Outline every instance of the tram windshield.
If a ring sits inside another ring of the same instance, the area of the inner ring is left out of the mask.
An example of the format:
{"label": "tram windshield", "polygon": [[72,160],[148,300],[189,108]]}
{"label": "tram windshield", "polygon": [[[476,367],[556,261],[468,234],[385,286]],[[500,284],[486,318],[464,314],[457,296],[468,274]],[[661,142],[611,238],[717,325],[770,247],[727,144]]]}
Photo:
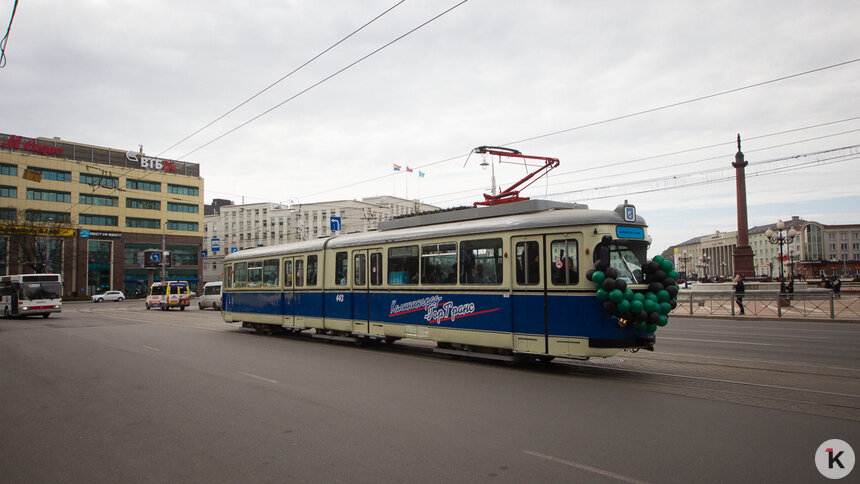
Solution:
{"label": "tram windshield", "polygon": [[610,266],[614,268],[618,271],[618,279],[624,280],[629,284],[637,284],[644,283],[644,275],[642,269],[647,259],[647,243],[613,241],[610,245]]}

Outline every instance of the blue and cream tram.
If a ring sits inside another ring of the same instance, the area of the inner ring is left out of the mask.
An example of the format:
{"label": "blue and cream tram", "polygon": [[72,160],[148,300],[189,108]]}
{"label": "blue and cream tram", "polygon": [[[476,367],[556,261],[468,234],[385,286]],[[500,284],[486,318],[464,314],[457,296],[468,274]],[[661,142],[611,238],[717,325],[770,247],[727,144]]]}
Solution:
{"label": "blue and cream tram", "polygon": [[645,287],[642,272],[649,242],[644,221],[630,204],[621,205],[614,211],[589,209],[583,205],[532,200],[501,205],[429,214],[383,222],[379,230],[239,251],[224,260],[223,319],[262,331],[315,329],[315,336],[353,341],[382,340],[391,342],[401,338],[417,338],[437,342],[436,351],[468,354],[499,359],[610,356],[623,349],[653,349],[655,334],[625,324],[604,309],[603,302],[595,296],[595,285],[584,276],[595,265],[599,252],[610,255],[608,263],[633,290]]}

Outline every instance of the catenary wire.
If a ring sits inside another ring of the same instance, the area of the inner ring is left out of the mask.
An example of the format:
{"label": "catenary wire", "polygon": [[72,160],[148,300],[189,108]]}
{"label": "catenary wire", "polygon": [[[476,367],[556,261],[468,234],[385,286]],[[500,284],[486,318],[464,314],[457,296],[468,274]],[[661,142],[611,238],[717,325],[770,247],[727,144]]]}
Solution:
{"label": "catenary wire", "polygon": [[232,113],[276,85],[283,81],[350,38],[406,1],[401,0],[363,25],[302,64],[277,80],[212,121],[195,131],[181,140],[175,143],[155,156],[161,157],[163,153],[167,152],[196,135],[204,130]]}
{"label": "catenary wire", "polygon": [[330,75],[302,90],[292,96],[222,134],[187,153],[179,158],[184,158],[215,142],[262,117],[289,102],[333,78],[406,37],[457,8],[469,0],[463,0],[458,3],[389,42],[342,68]]}
{"label": "catenary wire", "polygon": [[[683,101],[673,103],[633,113],[623,115],[562,130],[556,131],[503,144],[504,146],[535,140],[616,121],[659,111],[666,109],[734,93],[786,80],[791,79],[858,62],[860,58],[850,60],[765,81],[755,83]],[[354,181],[349,184],[306,195],[307,198],[374,181],[396,175],[396,173],[390,173],[364,180]],[[464,159],[469,153],[462,154],[431,162],[414,165],[414,169],[421,169],[451,161]]]}
{"label": "catenary wire", "polygon": [[0,42],[0,68],[4,68],[6,65],[6,56],[5,52],[8,39],[19,1],[15,0],[7,30],[4,36]]}

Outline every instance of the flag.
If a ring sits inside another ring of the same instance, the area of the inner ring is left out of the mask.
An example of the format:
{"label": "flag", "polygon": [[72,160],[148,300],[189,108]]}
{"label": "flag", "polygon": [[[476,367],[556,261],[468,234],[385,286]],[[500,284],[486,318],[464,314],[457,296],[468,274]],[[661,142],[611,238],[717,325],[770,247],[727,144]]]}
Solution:
{"label": "flag", "polygon": [[399,171],[401,170],[401,166],[397,164],[393,164],[393,170],[395,171]]}
{"label": "flag", "polygon": [[425,173],[420,171],[419,169],[418,175],[419,173],[419,178],[423,178],[425,175]]}
{"label": "flag", "polygon": [[407,172],[412,173],[413,171],[410,167],[406,166],[406,170]]}

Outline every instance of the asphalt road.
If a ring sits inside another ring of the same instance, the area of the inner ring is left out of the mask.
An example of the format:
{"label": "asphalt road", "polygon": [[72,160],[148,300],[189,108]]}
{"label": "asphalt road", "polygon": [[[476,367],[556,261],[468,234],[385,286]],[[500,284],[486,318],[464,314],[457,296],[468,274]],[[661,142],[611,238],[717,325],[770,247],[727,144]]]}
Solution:
{"label": "asphalt road", "polygon": [[399,344],[359,348],[300,336],[260,336],[221,321],[217,311],[145,311],[140,300],[120,303],[71,303],[51,319],[0,320],[0,475],[4,482],[713,482],[824,482],[813,463],[814,452],[823,441],[840,437],[860,452],[859,325],[674,319],[658,332],[657,352],[623,353],[614,358],[515,366],[432,355],[428,346]]}

